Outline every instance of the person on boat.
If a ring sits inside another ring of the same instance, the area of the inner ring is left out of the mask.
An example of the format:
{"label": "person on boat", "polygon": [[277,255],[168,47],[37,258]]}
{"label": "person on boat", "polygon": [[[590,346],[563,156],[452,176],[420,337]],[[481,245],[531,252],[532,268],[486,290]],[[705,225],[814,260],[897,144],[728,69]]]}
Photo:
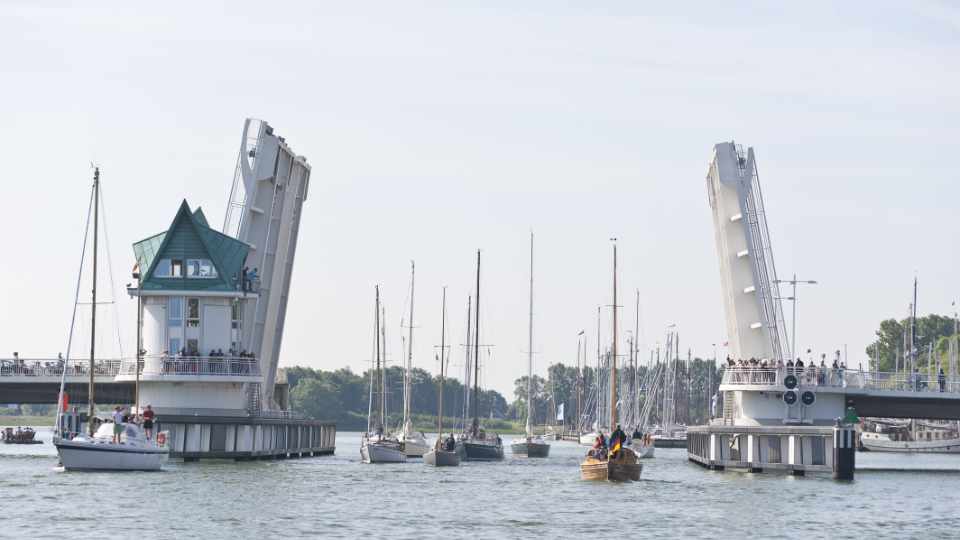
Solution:
{"label": "person on boat", "polygon": [[150,404],[148,404],[143,414],[143,424],[145,435],[148,440],[152,440],[155,415]]}
{"label": "person on boat", "polygon": [[446,438],[444,449],[449,452],[454,451],[456,445],[454,437],[452,433]]}
{"label": "person on boat", "polygon": [[610,457],[614,458],[618,452],[621,446],[626,445],[626,434],[618,423],[614,432],[611,434],[609,442],[610,453]]}
{"label": "person on boat", "polygon": [[122,408],[120,406],[116,406],[112,415],[113,421],[114,422],[112,443],[120,443],[120,436],[123,431],[123,419],[124,417]]}
{"label": "person on boat", "polygon": [[606,455],[606,442],[602,432],[598,432],[598,434],[592,447],[589,453],[590,456],[596,459],[605,459]]}

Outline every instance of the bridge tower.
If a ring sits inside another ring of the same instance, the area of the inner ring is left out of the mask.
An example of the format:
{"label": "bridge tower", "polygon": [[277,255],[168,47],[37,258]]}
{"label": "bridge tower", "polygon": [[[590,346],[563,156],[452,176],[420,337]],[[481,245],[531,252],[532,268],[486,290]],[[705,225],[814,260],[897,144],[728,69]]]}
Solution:
{"label": "bridge tower", "polygon": [[[277,408],[274,392],[293,265],[296,250],[302,206],[307,196],[311,169],[305,157],[295,154],[283,138],[277,135],[268,123],[254,119],[246,119],[222,232],[249,245],[250,250],[246,264],[251,271],[256,271],[257,300],[244,306],[243,341],[245,349],[253,352],[259,360],[264,379],[262,404],[269,408]],[[255,388],[251,399],[260,403],[259,389]]]}
{"label": "bridge tower", "polygon": [[753,358],[785,361],[789,353],[777,277],[753,147],[746,149],[732,141],[715,144],[706,180],[708,198],[713,216],[717,251],[719,262],[730,356],[735,359]]}

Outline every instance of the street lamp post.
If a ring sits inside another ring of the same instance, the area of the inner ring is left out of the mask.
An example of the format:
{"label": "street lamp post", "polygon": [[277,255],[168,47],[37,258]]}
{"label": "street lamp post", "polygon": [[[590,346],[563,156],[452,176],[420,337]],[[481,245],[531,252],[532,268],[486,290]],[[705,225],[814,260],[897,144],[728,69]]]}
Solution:
{"label": "street lamp post", "polygon": [[796,309],[797,299],[796,290],[797,284],[807,284],[814,285],[818,282],[814,280],[798,280],[795,273],[792,280],[775,280],[775,283],[780,284],[790,284],[792,287],[792,296],[785,299],[792,301],[792,323],[791,342],[790,346],[791,350],[791,361],[796,355]]}

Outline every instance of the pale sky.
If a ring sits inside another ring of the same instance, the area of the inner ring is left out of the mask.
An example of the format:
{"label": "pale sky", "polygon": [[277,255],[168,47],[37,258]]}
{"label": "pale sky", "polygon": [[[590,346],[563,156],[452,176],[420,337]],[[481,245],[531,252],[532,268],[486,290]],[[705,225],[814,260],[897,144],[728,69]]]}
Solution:
{"label": "pale sky", "polygon": [[[65,349],[93,160],[101,166],[116,284],[129,282],[133,242],[167,228],[182,198],[202,206],[214,227],[222,221],[245,116],[263,118],[313,165],[310,196],[304,208],[281,364],[364,370],[370,356],[373,285],[383,284],[393,361],[400,357],[400,318],[406,302],[410,259],[417,260],[415,365],[434,371],[442,285],[448,286],[451,342],[463,343],[466,298],[473,290],[475,249],[483,249],[482,342],[496,345],[486,368],[486,383],[512,397],[512,380],[525,373],[529,231],[537,233],[535,345],[538,372],[551,362],[575,363],[577,331],[587,329],[590,351],[596,351],[596,306],[610,304],[610,237],[619,237],[624,328],[633,328],[632,291],[640,289],[643,347],[655,346],[668,324],[678,324],[682,349],[708,358],[725,339],[718,267],[704,180],[712,144],[731,139],[756,149],[778,273],[821,282],[800,292],[798,335],[799,346],[827,352],[849,345],[850,364],[858,365],[880,319],[905,316],[913,277],[920,276],[920,312],[951,313],[958,288],[956,145],[960,131],[960,10],[944,2],[760,3],[486,2],[481,6],[450,2],[162,2],[50,2],[8,1],[0,5],[0,116],[7,127],[0,134],[4,158],[0,223],[6,254],[0,265],[0,356],[51,357]],[[120,294],[117,304],[127,350],[133,350],[135,302]]]}

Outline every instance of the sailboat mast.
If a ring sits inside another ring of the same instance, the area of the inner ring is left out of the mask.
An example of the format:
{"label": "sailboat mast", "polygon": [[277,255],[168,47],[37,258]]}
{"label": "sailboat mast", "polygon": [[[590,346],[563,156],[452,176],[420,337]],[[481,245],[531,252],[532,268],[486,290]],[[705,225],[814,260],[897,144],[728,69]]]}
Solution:
{"label": "sailboat mast", "polygon": [[463,424],[464,429],[466,430],[466,418],[469,413],[470,389],[471,348],[472,330],[471,320],[472,312],[472,296],[468,296],[467,325],[465,364],[465,377],[464,381],[465,389],[462,414]]}
{"label": "sailboat mast", "polygon": [[917,279],[915,276],[913,291],[913,301],[911,309],[910,349],[910,371],[911,377],[916,367],[916,324],[917,302]]}
{"label": "sailboat mast", "polygon": [[532,437],[532,432],[531,417],[533,412],[532,399],[532,380],[533,342],[533,243],[534,237],[532,232],[530,238],[530,277],[529,300],[528,342],[528,370],[527,393],[527,406],[526,433],[527,437]]}
{"label": "sailboat mast", "polygon": [[[90,436],[94,436],[95,392],[95,383],[94,379],[95,363],[96,316],[97,297],[98,231],[99,189],[99,168],[95,166],[94,177],[94,205],[92,269],[91,332],[90,360],[89,373],[88,402],[88,427]],[[57,407],[63,407],[61,402]]]}
{"label": "sailboat mast", "polygon": [[597,429],[599,432],[601,424],[601,403],[602,399],[601,384],[601,373],[602,375],[601,364],[601,306],[598,306],[597,311],[597,366],[595,376],[594,378],[597,386],[597,397],[596,401],[597,405],[596,419]]}
{"label": "sailboat mast", "polygon": [[446,298],[446,287],[443,287],[442,298],[441,340],[440,353],[440,378],[438,402],[438,437],[442,437],[443,427],[443,407],[444,373],[445,341]]}
{"label": "sailboat mast", "polygon": [[477,253],[476,288],[475,313],[474,322],[475,327],[474,338],[474,392],[473,415],[473,422],[472,427],[474,436],[478,436],[479,422],[479,388],[478,384],[479,376],[479,320],[480,298],[480,271],[481,253],[478,248]]}
{"label": "sailboat mast", "polygon": [[381,325],[380,320],[380,304],[379,285],[375,287],[376,293],[375,316],[376,363],[376,377],[380,386],[380,417],[376,427],[379,434],[381,432],[385,422],[384,413],[385,415],[385,402],[384,391],[381,367],[381,340],[380,329]]}
{"label": "sailboat mast", "polygon": [[612,345],[610,389],[611,399],[610,424],[609,429],[613,430],[617,424],[617,398],[616,375],[617,369],[616,365],[617,351],[617,260],[616,241],[614,238],[613,253],[613,339]]}
{"label": "sailboat mast", "polygon": [[410,405],[411,401],[410,372],[412,365],[413,335],[414,293],[415,269],[415,262],[411,261],[410,307],[410,316],[408,322],[408,355],[404,375],[404,431],[407,433],[410,421]]}

